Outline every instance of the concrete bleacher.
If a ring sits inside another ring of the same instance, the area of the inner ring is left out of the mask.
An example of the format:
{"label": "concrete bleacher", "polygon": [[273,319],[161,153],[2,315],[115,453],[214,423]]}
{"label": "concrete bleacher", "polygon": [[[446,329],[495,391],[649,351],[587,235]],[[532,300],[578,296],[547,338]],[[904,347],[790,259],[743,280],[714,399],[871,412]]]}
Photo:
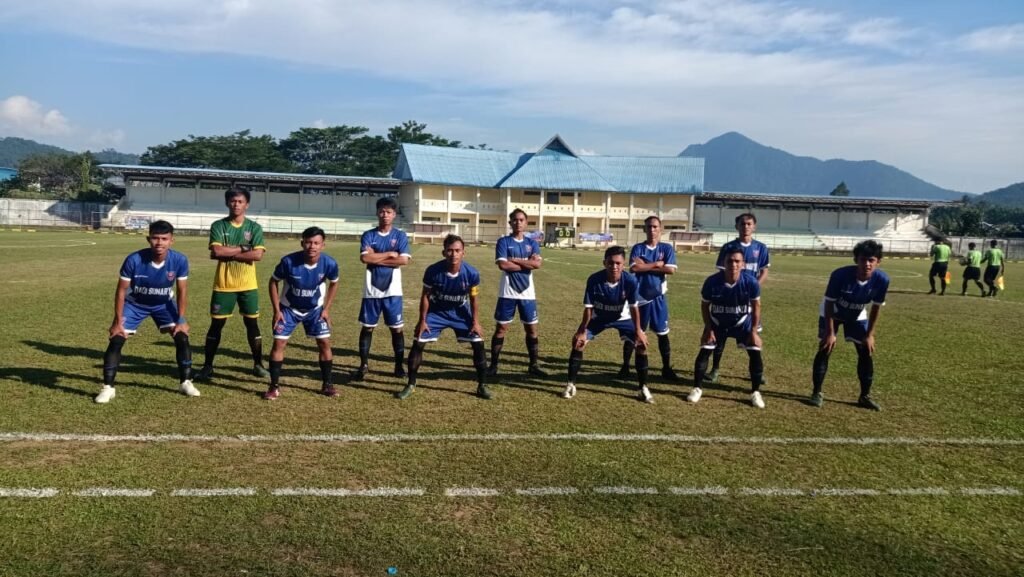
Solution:
{"label": "concrete bleacher", "polygon": [[[772,249],[787,250],[824,250],[828,248],[817,237],[813,232],[807,229],[773,229],[765,232],[758,232],[754,237]],[[735,229],[719,228],[715,229],[701,228],[704,232],[712,234],[711,245],[719,247],[736,238],[737,234]]]}
{"label": "concrete bleacher", "polygon": [[854,231],[846,229],[827,229],[814,231],[815,237],[827,250],[840,251],[851,250],[858,242],[868,239],[874,239],[881,243],[886,252],[920,254],[927,254],[930,250],[932,242],[928,236],[921,230],[895,230],[891,228],[884,228],[876,231],[865,231],[861,234],[853,234]]}
{"label": "concrete bleacher", "polygon": [[[355,236],[377,225],[376,218],[330,216],[310,214],[295,214],[276,212],[272,214],[264,211],[250,211],[246,216],[261,225],[266,233],[298,234],[308,227],[315,226],[322,228],[328,235],[341,236]],[[119,210],[112,212],[108,220],[108,226],[120,228],[144,228],[150,222],[156,220],[166,220],[180,230],[202,232],[207,231],[213,222],[224,217],[226,212],[212,212],[205,210],[190,211],[170,209],[165,205],[141,205],[135,202],[129,210]]]}

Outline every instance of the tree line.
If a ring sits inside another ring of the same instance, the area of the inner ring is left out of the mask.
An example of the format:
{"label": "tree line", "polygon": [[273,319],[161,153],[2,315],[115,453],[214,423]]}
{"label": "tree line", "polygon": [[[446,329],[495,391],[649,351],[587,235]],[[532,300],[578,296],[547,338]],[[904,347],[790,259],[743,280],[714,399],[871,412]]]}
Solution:
{"label": "tree line", "polygon": [[965,196],[960,204],[939,207],[932,210],[929,217],[929,223],[950,235],[959,236],[1008,237],[1024,237],[1024,209],[1020,208],[995,205],[983,201],[976,202]]}
{"label": "tree line", "polygon": [[[149,147],[139,160],[142,165],[327,175],[385,177],[390,175],[397,160],[401,143],[456,147],[463,147],[462,142],[430,133],[425,124],[410,120],[388,129],[386,135],[370,135],[368,127],[343,125],[323,128],[304,127],[290,133],[286,138],[278,139],[270,135],[255,135],[248,129],[227,135],[195,136]],[[91,152],[72,154],[61,152],[29,155],[18,163],[18,176],[0,184],[0,196],[15,196],[31,198],[54,198],[62,200],[115,201],[118,193],[104,178],[98,167],[100,163]],[[487,149],[485,144],[466,147]]]}

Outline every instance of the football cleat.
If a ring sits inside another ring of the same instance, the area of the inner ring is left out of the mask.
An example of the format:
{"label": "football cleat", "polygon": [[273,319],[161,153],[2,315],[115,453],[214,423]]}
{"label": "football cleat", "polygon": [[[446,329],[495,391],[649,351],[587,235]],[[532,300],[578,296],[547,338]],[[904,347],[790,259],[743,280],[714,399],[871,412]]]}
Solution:
{"label": "football cleat", "polygon": [[115,397],[116,393],[114,386],[104,385],[94,399],[96,403],[103,404],[107,403]]}
{"label": "football cleat", "polygon": [[191,380],[186,380],[181,383],[179,388],[180,392],[189,397],[196,397],[200,396],[200,392],[193,384]]}
{"label": "football cleat", "polygon": [[654,404],[654,399],[650,391],[646,385],[641,387],[638,397],[639,400],[648,404]]}
{"label": "football cleat", "polygon": [[393,376],[397,378],[406,378],[407,374],[404,368],[401,364],[396,364],[393,372]]}
{"label": "football cleat", "polygon": [[630,378],[630,369],[628,365],[623,365],[618,372],[616,376],[620,379],[626,380]]}
{"label": "football cleat", "polygon": [[487,400],[491,400],[493,397],[493,395],[485,384],[479,384],[477,390],[477,396],[483,399]]}
{"label": "football cleat", "polygon": [[413,392],[416,385],[408,384],[399,392],[395,394],[396,398],[400,400],[407,399]]}
{"label": "football cleat", "polygon": [[817,408],[822,408],[824,401],[823,393],[819,391],[813,393],[810,399],[810,404]]}
{"label": "football cleat", "polygon": [[339,392],[334,385],[324,385],[321,390],[321,394],[330,398],[334,398],[339,396]]}
{"label": "football cleat", "polygon": [[751,402],[754,407],[760,409],[764,409],[765,405],[764,401],[759,391],[756,391],[751,394]]}
{"label": "football cleat", "polygon": [[858,400],[858,406],[864,408],[875,411],[881,411],[881,407],[877,402],[872,399],[870,395],[861,395]]}
{"label": "football cleat", "polygon": [[530,364],[527,370],[527,374],[532,376],[539,377],[543,378],[549,375],[538,366],[540,365]]}
{"label": "football cleat", "polygon": [[368,372],[368,365],[361,365],[352,375],[352,381],[362,381],[365,377]]}
{"label": "football cleat", "polygon": [[257,377],[262,378],[270,378],[270,373],[266,368],[259,364],[253,366],[252,370],[252,374]]}
{"label": "football cleat", "polygon": [[697,403],[701,399],[702,393],[702,389],[698,387],[694,387],[688,395],[686,400],[691,403]]}
{"label": "football cleat", "polygon": [[203,366],[199,372],[194,378],[195,382],[207,382],[211,380],[214,375],[214,370],[212,366]]}
{"label": "football cleat", "polygon": [[671,367],[667,367],[662,369],[661,374],[663,380],[670,382],[677,382],[681,380]]}
{"label": "football cleat", "polygon": [[714,369],[709,373],[708,373],[705,380],[711,384],[718,384],[720,377],[718,369]]}
{"label": "football cleat", "polygon": [[572,399],[576,394],[576,386],[572,383],[568,383],[565,389],[560,396],[565,399]]}
{"label": "football cleat", "polygon": [[275,400],[279,398],[280,394],[280,387],[270,387],[267,391],[263,393],[262,398],[269,401]]}

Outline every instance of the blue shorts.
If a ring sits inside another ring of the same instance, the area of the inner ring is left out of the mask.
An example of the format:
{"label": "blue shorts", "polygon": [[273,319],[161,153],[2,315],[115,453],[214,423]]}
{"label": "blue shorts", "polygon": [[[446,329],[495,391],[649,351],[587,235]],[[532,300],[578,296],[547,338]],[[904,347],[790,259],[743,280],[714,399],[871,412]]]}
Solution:
{"label": "blue shorts", "polygon": [[[868,320],[860,320],[844,321],[837,319],[833,319],[836,335],[838,336],[840,326],[845,334],[845,340],[858,344],[862,344],[867,335],[868,324]],[[819,315],[819,328],[818,335],[819,339],[824,339],[827,332],[825,317]]]}
{"label": "blue shorts", "polygon": [[636,334],[634,324],[632,320],[625,320],[603,321],[595,317],[588,323],[586,336],[588,342],[592,340],[603,331],[607,329],[617,329],[621,340],[624,341],[635,342]]}
{"label": "blue shorts", "polygon": [[473,320],[471,311],[466,308],[459,308],[454,310],[439,312],[428,311],[426,318],[427,329],[416,340],[423,343],[437,341],[444,329],[450,329],[455,332],[457,340],[461,342],[483,342],[482,336],[472,331]]}
{"label": "blue shorts", "polygon": [[382,311],[385,324],[390,328],[402,328],[404,324],[403,317],[403,296],[390,296],[392,297],[370,298],[363,298],[358,320],[363,327],[374,327],[378,324]]}
{"label": "blue shorts", "polygon": [[657,335],[665,335],[670,332],[669,325],[668,304],[666,295],[662,295],[639,307],[641,325],[641,329],[645,331],[649,329],[653,330]]}
{"label": "blue shorts", "polygon": [[306,336],[315,339],[326,339],[331,337],[330,327],[327,321],[321,318],[322,308],[318,307],[305,313],[298,312],[288,307],[282,307],[283,320],[273,326],[273,339],[287,340],[298,325],[302,323]]}
{"label": "blue shorts", "polygon": [[176,301],[171,300],[158,305],[141,305],[129,301],[125,301],[123,313],[124,317],[123,324],[126,334],[134,334],[145,319],[151,317],[161,330],[175,326],[179,317]]}
{"label": "blue shorts", "polygon": [[494,318],[500,324],[507,324],[513,322],[517,309],[522,324],[535,324],[539,322],[536,300],[532,299],[522,299],[498,298],[495,310]]}
{"label": "blue shorts", "polygon": [[716,340],[716,344],[708,345],[701,345],[705,349],[713,349],[724,346],[728,338],[734,338],[738,348],[746,350],[761,350],[760,347],[752,347],[747,345],[752,333],[752,327],[749,322],[745,322],[739,325],[727,328],[719,327],[715,327],[714,334]]}

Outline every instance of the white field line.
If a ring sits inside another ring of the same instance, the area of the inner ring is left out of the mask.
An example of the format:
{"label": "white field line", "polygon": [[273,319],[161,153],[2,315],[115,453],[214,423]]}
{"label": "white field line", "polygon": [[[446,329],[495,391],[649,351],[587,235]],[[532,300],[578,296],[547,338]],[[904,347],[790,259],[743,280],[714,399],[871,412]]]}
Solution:
{"label": "white field line", "polygon": [[930,487],[926,488],[894,488],[886,490],[886,493],[890,495],[905,496],[942,496],[949,495],[949,490],[943,488]]}
{"label": "white field line", "polygon": [[780,488],[776,487],[766,488],[755,488],[745,487],[739,489],[739,494],[745,496],[801,496],[805,495],[805,491],[801,489],[789,488]]}
{"label": "white field line", "polygon": [[473,487],[451,487],[446,489],[445,490],[445,496],[450,497],[489,497],[498,496],[502,493],[497,489]]}
{"label": "white field line", "polygon": [[507,442],[511,441],[658,442],[703,445],[796,445],[933,446],[1024,447],[1024,439],[971,437],[967,438],[904,437],[760,437],[702,436],[670,434],[545,433],[420,434],[328,434],[234,435],[138,434],[107,435],[103,434],[50,433],[0,432],[0,442],[68,442],[91,443],[129,442],[142,443],[195,442],[230,443],[297,443],[308,442],[331,443],[412,443],[435,442]]}
{"label": "white field line", "polygon": [[861,489],[839,488],[825,488],[811,491],[811,495],[824,496],[877,496],[881,494],[880,490],[872,489]]}
{"label": "white field line", "polygon": [[75,491],[72,495],[83,497],[149,497],[154,495],[155,490],[151,489],[129,489],[115,488],[98,487]]}
{"label": "white field line", "polygon": [[8,497],[15,498],[47,498],[56,496],[59,492],[59,489],[53,488],[10,488],[0,487],[0,498]]}
{"label": "white field line", "polygon": [[726,495],[729,491],[727,488],[719,486],[715,486],[711,487],[669,487],[668,492],[675,495],[699,496],[708,495]]}
{"label": "white field line", "polygon": [[425,496],[426,490],[419,488],[402,488],[380,487],[382,488],[352,490],[342,488],[334,489],[312,488],[283,488],[270,490],[273,496],[305,496],[328,497],[388,497],[411,496]]}
{"label": "white field line", "polygon": [[1009,487],[993,487],[991,488],[965,488],[961,489],[961,494],[969,496],[1021,496],[1021,491],[1015,488]]}
{"label": "white field line", "polygon": [[222,488],[200,489],[176,489],[171,492],[171,496],[192,497],[207,497],[230,496],[254,496],[258,492],[253,488],[245,488],[237,487],[235,488]]}
{"label": "white field line", "polygon": [[532,488],[518,489],[514,490],[516,494],[526,496],[544,496],[567,495],[574,495],[579,493],[579,489],[572,487],[530,487]]}
{"label": "white field line", "polygon": [[651,487],[610,486],[603,487],[595,487],[592,491],[599,494],[630,495],[649,494],[658,494],[658,489]]}

